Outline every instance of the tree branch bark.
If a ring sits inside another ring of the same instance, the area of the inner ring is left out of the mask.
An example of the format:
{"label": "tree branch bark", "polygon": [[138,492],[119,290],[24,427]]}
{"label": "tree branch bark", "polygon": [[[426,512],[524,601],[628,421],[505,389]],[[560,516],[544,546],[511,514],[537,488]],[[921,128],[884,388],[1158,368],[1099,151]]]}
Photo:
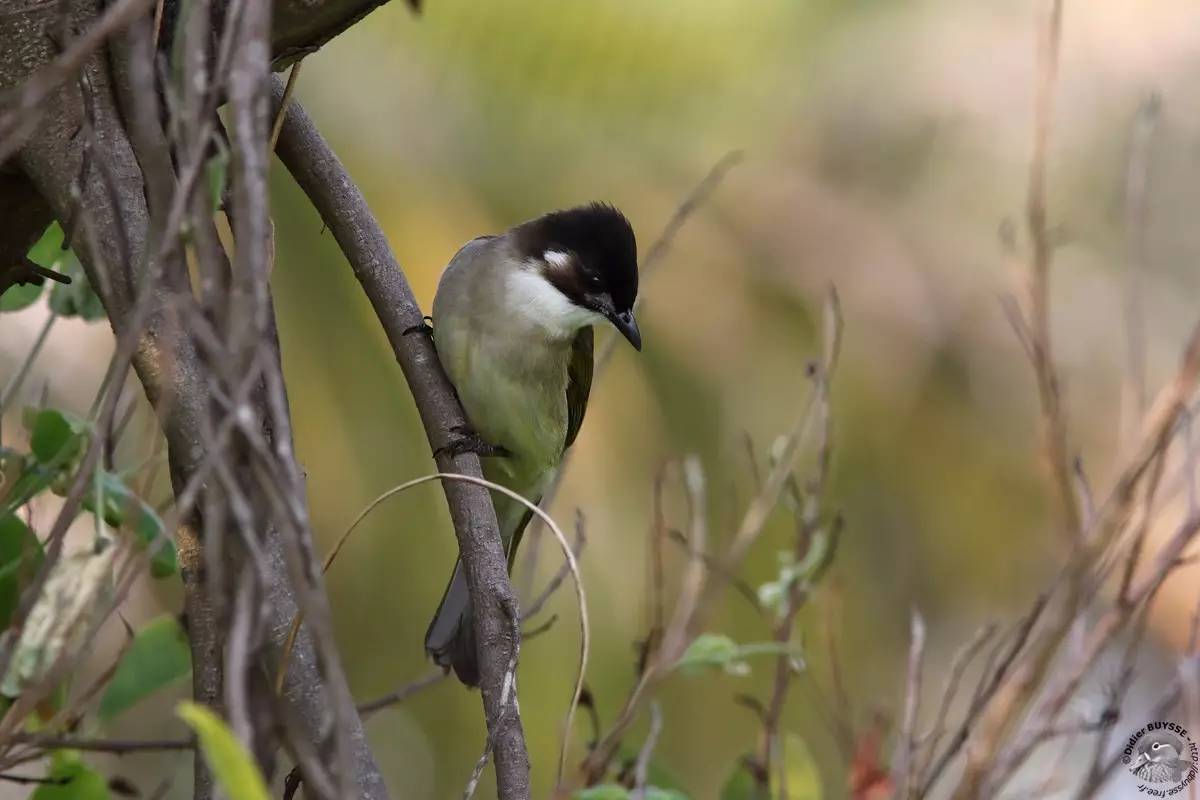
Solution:
{"label": "tree branch bark", "polygon": [[[294,101],[288,106],[276,152],[334,235],[368,297],[407,380],[434,453],[448,443],[453,427],[466,424],[462,409],[442,369],[429,335],[412,331],[422,324],[422,313],[380,226],[350,176],[303,109]],[[499,797],[505,800],[529,797],[529,760],[514,690],[507,705],[502,702],[511,654],[519,644],[514,638],[516,607],[492,502],[485,488],[462,481],[442,482],[471,591],[481,677],[482,698],[490,741],[494,747]],[[482,477],[478,456],[469,453],[454,457],[444,453],[437,456],[438,471]],[[283,84],[276,80],[272,98],[276,110],[282,99]]]}
{"label": "tree branch bark", "polygon": [[[183,209],[191,203],[177,193],[174,176],[149,165],[170,169],[161,130],[146,131],[157,119],[117,105],[115,87],[104,54],[99,50],[83,58],[80,82],[58,81],[39,104],[35,136],[27,138],[15,160],[49,213],[65,223],[81,208],[80,234],[73,243],[116,333],[136,333],[138,345],[132,362],[150,401],[158,411],[168,447],[170,473],[177,495],[201,476],[214,444],[208,435],[214,413],[212,387],[219,385],[214,366],[201,355],[193,332],[180,323],[180,310],[195,306],[187,279],[164,204]],[[300,735],[318,751],[328,746],[333,720],[337,751],[348,756],[336,776],[355,798],[382,800],[388,795],[367,743],[332,641],[328,608],[308,526],[300,472],[294,461],[269,295],[263,280],[257,314],[267,313],[263,386],[256,390],[248,409],[262,428],[262,434],[292,496],[284,499],[294,520],[282,529],[271,524],[262,530],[262,607],[266,650],[278,652],[284,647],[292,620],[301,607],[310,621],[292,649],[283,696]],[[194,510],[180,521],[179,541],[194,669],[194,690],[197,701],[219,706],[222,695],[222,634],[209,599],[210,588],[205,577],[211,534],[233,538]],[[68,3],[0,4],[0,40],[21,45],[0,49],[0,88],[15,87],[56,57],[48,32],[61,30],[88,31],[101,14],[94,0]],[[197,761],[195,798],[211,798],[213,787],[202,761]],[[136,298],[143,288],[149,292],[148,323],[133,330]],[[260,157],[260,191],[242,201],[263,206],[254,212],[265,216],[265,161]],[[118,57],[111,72],[117,82],[133,82],[140,75]],[[267,80],[267,53],[246,68],[258,71],[260,83]],[[264,96],[257,131],[265,157],[266,108]],[[266,507],[279,506],[279,498],[254,498]],[[89,147],[92,169],[81,169]],[[4,236],[6,246],[20,246],[15,237]],[[117,52],[131,44],[119,41],[111,47]],[[69,7],[69,21],[58,15]],[[265,263],[254,270],[265,276]]]}

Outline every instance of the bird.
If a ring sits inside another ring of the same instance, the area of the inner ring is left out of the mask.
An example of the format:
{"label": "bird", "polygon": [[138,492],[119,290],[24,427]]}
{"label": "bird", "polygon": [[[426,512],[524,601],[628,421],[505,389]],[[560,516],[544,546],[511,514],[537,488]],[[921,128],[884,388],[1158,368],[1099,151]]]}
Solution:
{"label": "bird", "polygon": [[[502,234],[477,237],[463,246],[450,261],[439,281],[432,307],[432,337],[438,358],[461,403],[468,425],[456,431],[448,448],[453,454],[469,451],[480,454],[484,477],[537,504],[553,481],[567,449],[576,441],[586,412],[593,376],[594,325],[611,325],[639,352],[643,342],[633,311],[638,289],[637,240],[628,218],[613,205],[597,202],[545,214],[514,226]],[[459,558],[425,637],[425,652],[443,669],[452,668],[463,685],[478,686],[479,676],[466,575]],[[513,557],[533,511],[512,498],[493,493],[500,533],[511,571]]]}
{"label": "bird", "polygon": [[1182,757],[1183,749],[1182,742],[1177,738],[1169,734],[1153,734],[1138,749],[1138,755],[1130,769],[1138,779],[1151,783],[1177,783],[1181,781],[1185,772],[1191,767],[1191,762]]}

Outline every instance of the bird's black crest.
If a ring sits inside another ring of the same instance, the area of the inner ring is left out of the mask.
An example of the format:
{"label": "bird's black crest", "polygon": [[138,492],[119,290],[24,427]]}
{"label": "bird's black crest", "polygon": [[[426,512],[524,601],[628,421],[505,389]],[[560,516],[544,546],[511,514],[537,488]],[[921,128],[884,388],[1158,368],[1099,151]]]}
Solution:
{"label": "bird's black crest", "polygon": [[610,295],[617,312],[630,311],[636,298],[638,287],[637,254],[635,235],[627,218],[613,206],[602,202],[553,212],[517,226],[517,247],[528,257],[541,258],[546,251],[560,251],[574,256],[578,268],[547,275],[562,292],[572,299],[582,298],[595,288],[589,282],[599,279],[600,287]]}

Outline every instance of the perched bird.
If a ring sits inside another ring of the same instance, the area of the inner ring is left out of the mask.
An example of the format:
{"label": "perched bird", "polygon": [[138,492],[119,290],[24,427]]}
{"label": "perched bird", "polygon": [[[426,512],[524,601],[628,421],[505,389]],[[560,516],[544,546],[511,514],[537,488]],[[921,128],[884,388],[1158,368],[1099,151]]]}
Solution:
{"label": "perched bird", "polygon": [[[593,367],[593,324],[609,322],[637,349],[641,350],[641,335],[632,312],[638,286],[636,240],[628,220],[613,206],[596,203],[545,215],[513,227],[501,235],[475,238],[458,251],[441,276],[433,306],[433,337],[438,356],[462,403],[471,431],[462,431],[451,449],[480,453],[484,476],[537,504],[551,483],[566,451],[577,437],[588,403]],[[466,577],[459,561],[425,637],[425,650],[439,665],[453,667],[461,682],[474,687],[479,679]],[[500,531],[511,569],[517,545],[533,513],[521,503],[493,493]]]}
{"label": "perched bird", "polygon": [[1137,758],[1130,768],[1136,777],[1150,783],[1179,783],[1191,766],[1191,762],[1183,756],[1183,744],[1177,737],[1164,733],[1148,735],[1138,749]]}

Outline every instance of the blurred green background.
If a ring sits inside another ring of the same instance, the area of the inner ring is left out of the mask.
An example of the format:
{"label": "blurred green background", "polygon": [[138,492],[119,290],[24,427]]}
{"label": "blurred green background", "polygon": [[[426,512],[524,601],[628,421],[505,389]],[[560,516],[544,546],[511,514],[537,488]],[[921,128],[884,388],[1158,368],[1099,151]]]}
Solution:
{"label": "blurred green background", "polygon": [[[746,155],[684,229],[663,264],[642,283],[644,353],[622,346],[596,384],[578,448],[553,513],[563,524],[585,512],[590,542],[582,561],[595,635],[587,679],[607,728],[633,681],[634,642],[646,632],[645,561],[653,478],[663,461],[696,452],[707,470],[713,540],[726,542],[753,487],[742,437],[747,434],[762,455],[798,414],[808,390],[803,365],[816,354],[821,298],[829,283],[839,288],[846,325],[843,365],[835,384],[835,449],[830,502],[845,515],[845,535],[830,580],[799,618],[812,678],[797,684],[784,722],[815,754],[830,799],[845,795],[846,767],[818,710],[813,685],[829,700],[829,638],[836,641],[856,727],[866,727],[876,712],[898,717],[910,610],[918,606],[929,624],[933,686],[952,652],[983,621],[1013,616],[1051,576],[1056,556],[1041,462],[1032,374],[1001,310],[1001,297],[1021,290],[1021,264],[1000,247],[998,229],[1022,215],[1029,154],[1036,24],[1042,4],[1023,0],[601,2],[428,0],[420,17],[393,1],[306,60],[297,92],[376,210],[422,304],[428,310],[441,268],[464,241],[553,209],[596,199],[615,203],[632,219],[643,254],[688,192],[728,150]],[[1050,176],[1051,222],[1062,230],[1053,287],[1054,323],[1075,442],[1094,483],[1104,488],[1122,429],[1123,295],[1134,248],[1124,204],[1125,174],[1137,107],[1151,91],[1163,99],[1151,149],[1143,255],[1151,386],[1164,379],[1195,313],[1200,239],[1194,220],[1200,198],[1199,31],[1192,0],[1067,4]],[[350,269],[290,178],[278,167],[273,177],[278,254],[273,280],[300,457],[307,474],[313,521],[325,548],[383,490],[433,469],[405,382]],[[420,640],[453,563],[456,548],[439,489],[429,485],[387,503],[363,524],[328,577],[339,640],[356,697],[371,699],[427,671]],[[458,797],[485,740],[478,696],[449,681],[369,720],[372,743],[398,798]],[[698,798],[712,798],[741,753],[754,749],[757,724],[734,695],[766,695],[772,669],[764,660],[747,676],[674,677],[663,694],[664,731],[655,758]],[[550,788],[578,653],[575,601],[563,590],[551,604],[560,621],[521,651],[521,702],[539,798]],[[107,328],[59,324],[27,394],[86,408],[112,342]],[[43,307],[0,318],[0,371],[15,366],[46,314]],[[733,594],[711,625],[744,643],[768,638],[764,622]],[[771,579],[791,526],[779,516],[742,572],[752,585]],[[1188,600],[1169,586],[1154,617],[1164,650],[1177,646]],[[118,762],[120,770],[186,777],[187,764],[141,757]],[[135,715],[126,734],[171,730],[160,706]],[[141,594],[129,615],[147,619],[178,599]],[[543,537],[537,588],[561,563],[555,545]],[[585,719],[578,724],[574,758],[590,734]],[[492,796],[490,770],[479,796]]]}

